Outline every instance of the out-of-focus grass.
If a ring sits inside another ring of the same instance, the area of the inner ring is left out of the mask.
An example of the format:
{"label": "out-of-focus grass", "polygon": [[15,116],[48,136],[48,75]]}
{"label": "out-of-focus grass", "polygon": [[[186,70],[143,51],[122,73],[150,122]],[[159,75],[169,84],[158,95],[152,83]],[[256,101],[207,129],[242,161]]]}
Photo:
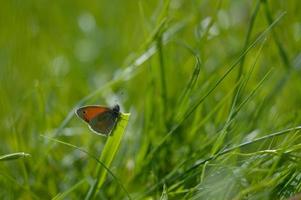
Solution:
{"label": "out-of-focus grass", "polygon": [[[131,116],[127,130],[109,168],[110,173],[96,194],[95,199],[124,199],[128,196],[121,190],[120,183],[133,199],[285,199],[300,191],[300,130],[301,82],[300,76],[301,60],[301,18],[300,13],[301,1],[271,1],[266,0],[248,1],[195,1],[173,0],[143,1],[103,1],[5,1],[0,4],[0,155],[11,155],[15,152],[26,152],[32,156],[21,159],[14,159],[0,162],[0,199],[83,199],[93,184],[98,164],[94,159],[103,152],[106,139],[91,133],[73,114],[76,107],[80,105],[93,104],[112,105],[119,102],[123,112],[130,112]],[[47,140],[39,135],[44,135],[86,150],[89,154]]]}

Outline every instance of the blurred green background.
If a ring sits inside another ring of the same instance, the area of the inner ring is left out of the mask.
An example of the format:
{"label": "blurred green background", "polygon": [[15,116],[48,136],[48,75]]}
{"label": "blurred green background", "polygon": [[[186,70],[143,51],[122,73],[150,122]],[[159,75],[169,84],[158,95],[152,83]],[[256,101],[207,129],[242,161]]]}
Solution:
{"label": "blurred green background", "polygon": [[[98,158],[107,138],[93,134],[84,123],[73,115],[76,106],[95,104],[111,106],[117,103],[121,105],[121,112],[131,112],[129,125],[111,169],[134,199],[285,199],[301,190],[300,137],[297,131],[289,131],[279,137],[271,137],[230,152],[204,163],[197,164],[228,148],[284,129],[298,127],[301,120],[301,13],[301,1],[271,0],[244,1],[232,0],[218,1],[200,0],[108,1],[35,1],[7,0],[0,3],[0,156],[20,151],[29,153],[32,157],[0,162],[0,199],[50,199],[65,194],[61,199],[84,199],[95,176],[96,162],[84,153],[49,140],[40,136],[53,137],[85,149]],[[96,199],[127,199],[116,180],[109,175],[104,185],[97,193]]]}

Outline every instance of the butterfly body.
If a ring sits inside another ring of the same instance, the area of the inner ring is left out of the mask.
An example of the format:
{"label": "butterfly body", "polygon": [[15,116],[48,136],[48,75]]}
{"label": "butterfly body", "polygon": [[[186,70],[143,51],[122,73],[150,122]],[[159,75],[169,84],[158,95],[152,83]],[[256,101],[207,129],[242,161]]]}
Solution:
{"label": "butterfly body", "polygon": [[94,132],[97,134],[108,136],[111,133],[115,126],[120,116],[120,109],[119,105],[116,105],[112,108],[105,107],[101,106],[92,105],[90,106],[86,106],[78,108],[76,111],[77,116],[82,119],[89,124],[89,128]]}

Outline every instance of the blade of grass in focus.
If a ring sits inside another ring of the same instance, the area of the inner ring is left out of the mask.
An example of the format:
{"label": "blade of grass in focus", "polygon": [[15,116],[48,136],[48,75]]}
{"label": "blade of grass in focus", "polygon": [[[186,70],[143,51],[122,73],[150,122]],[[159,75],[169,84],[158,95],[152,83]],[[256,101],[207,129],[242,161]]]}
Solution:
{"label": "blade of grass in focus", "polygon": [[[104,163],[105,166],[110,167],[111,164],[119,148],[122,139],[126,129],[130,115],[129,113],[125,114],[121,112],[121,116],[115,128],[107,140],[99,160]],[[97,168],[97,172],[96,179],[94,183],[89,190],[85,198],[87,200],[94,199],[97,192],[101,187],[105,181],[107,173],[107,170],[102,167],[102,165],[98,165]],[[128,198],[131,199],[131,198],[128,193]]]}

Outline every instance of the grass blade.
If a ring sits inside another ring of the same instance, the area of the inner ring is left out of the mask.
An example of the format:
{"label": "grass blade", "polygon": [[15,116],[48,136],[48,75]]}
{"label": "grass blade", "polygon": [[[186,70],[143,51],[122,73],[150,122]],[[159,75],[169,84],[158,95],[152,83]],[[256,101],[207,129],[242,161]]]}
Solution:
{"label": "grass blade", "polygon": [[168,196],[166,188],[166,184],[165,186],[164,184],[163,189],[162,196],[161,194],[160,200],[168,200]]}
{"label": "grass blade", "polygon": [[77,183],[66,191],[62,193],[60,193],[53,198],[51,199],[54,200],[61,200],[66,199],[67,195],[74,191],[76,189],[84,183],[86,182],[85,178],[84,180],[82,180]]}
{"label": "grass blade", "polygon": [[[122,139],[125,132],[130,115],[131,114],[125,114],[121,113],[121,117],[118,122],[116,127],[113,131],[111,136],[109,137],[108,138],[103,150],[99,159],[105,166],[110,167],[111,164],[119,148]],[[104,169],[101,165],[98,165],[97,170],[96,180],[89,190],[85,199],[87,200],[92,199],[94,198],[96,194],[98,189],[102,186],[105,181],[105,180],[108,170]],[[127,192],[128,198],[131,199],[131,198]]]}
{"label": "grass blade", "polygon": [[[290,70],[292,67],[288,56],[285,50],[285,49],[282,44],[275,31],[272,30],[272,34],[277,47],[278,48],[279,54],[282,59],[283,63],[287,70]],[[264,9],[267,20],[269,24],[272,24],[273,22],[272,14],[271,14],[268,2],[266,1],[268,0],[262,0],[262,1],[264,5]]]}
{"label": "grass blade", "polygon": [[16,152],[18,153],[13,153],[0,156],[0,161],[4,161],[15,160],[21,158],[23,158],[31,156],[30,154],[23,152]]}

